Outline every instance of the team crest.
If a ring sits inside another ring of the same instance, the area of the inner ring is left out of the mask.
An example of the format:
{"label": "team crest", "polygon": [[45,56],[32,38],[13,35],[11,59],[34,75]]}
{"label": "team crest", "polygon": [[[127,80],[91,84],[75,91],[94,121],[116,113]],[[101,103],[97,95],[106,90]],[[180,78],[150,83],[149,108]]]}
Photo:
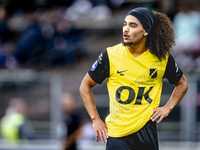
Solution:
{"label": "team crest", "polygon": [[150,72],[149,75],[152,79],[157,77],[157,74],[158,70],[154,68],[150,68]]}

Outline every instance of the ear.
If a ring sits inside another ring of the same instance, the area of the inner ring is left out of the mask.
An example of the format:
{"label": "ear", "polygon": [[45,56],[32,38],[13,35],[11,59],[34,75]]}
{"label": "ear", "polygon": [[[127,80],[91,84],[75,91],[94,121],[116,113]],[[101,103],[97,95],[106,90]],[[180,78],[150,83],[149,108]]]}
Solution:
{"label": "ear", "polygon": [[146,32],[145,31],[144,36],[147,36],[149,34]]}

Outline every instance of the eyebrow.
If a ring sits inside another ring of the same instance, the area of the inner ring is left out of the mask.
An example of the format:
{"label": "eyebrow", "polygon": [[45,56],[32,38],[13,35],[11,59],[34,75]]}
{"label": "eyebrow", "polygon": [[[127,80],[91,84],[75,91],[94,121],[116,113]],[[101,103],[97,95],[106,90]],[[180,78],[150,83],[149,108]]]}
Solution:
{"label": "eyebrow", "polygon": [[[135,25],[139,25],[135,22],[128,22],[128,24]],[[125,20],[124,23],[127,23]]]}

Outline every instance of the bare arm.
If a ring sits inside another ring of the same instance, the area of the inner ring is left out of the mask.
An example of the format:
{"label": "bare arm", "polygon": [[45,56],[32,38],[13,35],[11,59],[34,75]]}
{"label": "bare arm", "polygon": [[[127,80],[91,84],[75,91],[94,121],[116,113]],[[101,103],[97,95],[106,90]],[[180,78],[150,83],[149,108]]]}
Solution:
{"label": "bare arm", "polygon": [[[105,142],[107,142],[108,134],[106,125],[104,124],[102,120],[101,120],[96,108],[94,99],[91,88],[95,86],[97,83],[93,81],[89,74],[86,74],[86,75],[82,81],[82,82],[79,89],[80,93],[81,96],[85,107],[93,123],[93,127],[95,134],[95,138],[98,143],[98,135],[99,133],[102,143],[104,143],[104,140],[105,138]],[[102,138],[104,137],[104,139]]]}
{"label": "bare arm", "polygon": [[158,107],[153,110],[153,115],[151,116],[151,120],[154,121],[159,118],[160,119],[156,122],[159,123],[161,122],[163,118],[167,117],[174,107],[179,103],[186,93],[188,89],[188,84],[187,80],[184,75],[183,75],[179,82],[177,83],[175,88],[168,102],[162,107]]}

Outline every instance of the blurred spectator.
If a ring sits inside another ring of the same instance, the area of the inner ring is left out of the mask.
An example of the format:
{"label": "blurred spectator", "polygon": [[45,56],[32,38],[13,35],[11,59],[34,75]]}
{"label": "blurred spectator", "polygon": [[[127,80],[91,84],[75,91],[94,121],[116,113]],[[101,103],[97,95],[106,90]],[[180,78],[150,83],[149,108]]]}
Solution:
{"label": "blurred spectator", "polygon": [[35,135],[30,123],[28,121],[27,116],[26,118],[27,112],[27,105],[24,100],[18,98],[14,98],[9,101],[9,105],[7,109],[6,110],[5,116],[2,117],[1,122],[1,133],[4,139],[8,141],[9,144],[19,144],[20,142],[20,140],[26,140],[26,139],[30,140],[35,138]]}
{"label": "blurred spectator", "polygon": [[53,19],[54,32],[52,37],[47,39],[46,38],[47,44],[47,50],[49,51],[50,55],[50,63],[52,66],[63,65],[73,65],[75,62],[76,61],[80,60],[82,57],[86,55],[83,40],[82,34],[80,30],[74,28],[68,20],[69,19],[64,18],[63,14],[61,12],[56,16],[56,19]]}
{"label": "blurred spectator", "polygon": [[184,69],[191,69],[194,67],[200,67],[200,42],[200,13],[192,9],[192,7],[190,3],[186,2],[181,2],[180,9],[179,7],[179,11],[174,17],[173,24],[176,35],[176,45],[174,48],[173,54],[179,66]]}
{"label": "blurred spectator", "polygon": [[42,55],[45,51],[45,41],[43,37],[41,32],[41,28],[38,19],[38,15],[36,10],[30,10],[30,11],[27,15],[29,22],[29,24],[24,31],[23,30],[18,40],[16,47],[16,50],[14,51],[14,55],[19,64],[23,66],[32,67],[38,66],[43,61],[42,58],[43,55]]}
{"label": "blurred spectator", "polygon": [[66,129],[67,132],[63,139],[63,146],[64,150],[76,150],[77,148],[77,141],[80,135],[81,131],[81,118],[79,113],[77,109],[77,106],[75,96],[70,93],[63,93],[61,97],[61,102],[63,109],[64,113],[64,117],[63,119]]}
{"label": "blurred spectator", "polygon": [[7,56],[5,48],[6,42],[8,42],[9,34],[10,33],[9,29],[7,25],[6,19],[7,15],[6,8],[4,6],[0,6],[0,67],[5,67],[6,62],[6,58]]}

